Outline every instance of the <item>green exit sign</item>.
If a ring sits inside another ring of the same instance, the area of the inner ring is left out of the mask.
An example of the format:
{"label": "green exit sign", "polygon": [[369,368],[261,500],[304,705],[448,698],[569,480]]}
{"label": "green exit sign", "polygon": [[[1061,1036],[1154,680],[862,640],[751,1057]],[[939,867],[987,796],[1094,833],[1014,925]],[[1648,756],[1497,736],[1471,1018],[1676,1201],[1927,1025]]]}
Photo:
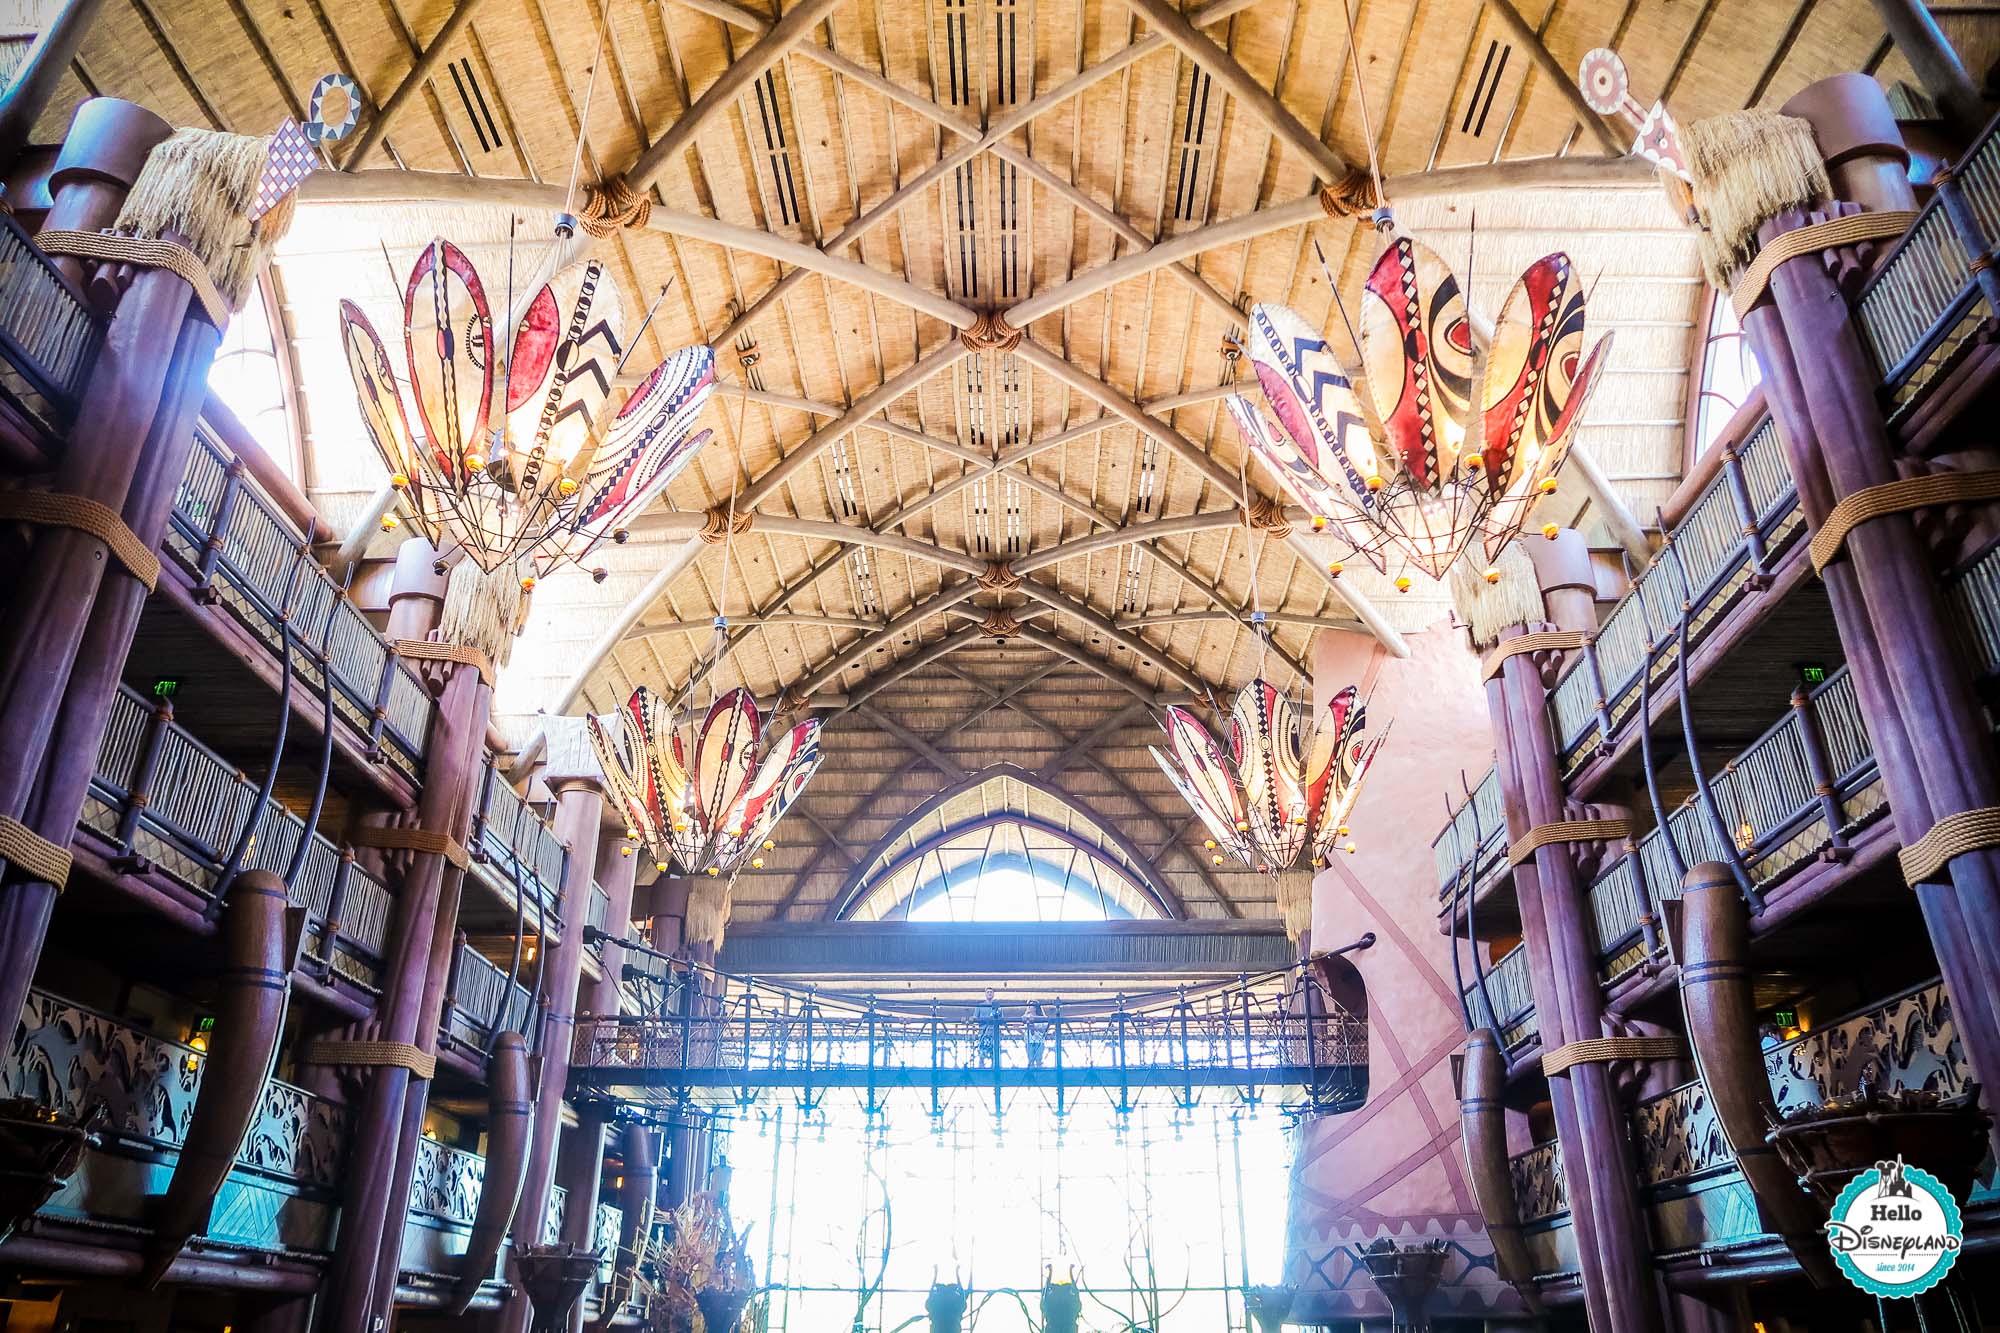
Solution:
{"label": "green exit sign", "polygon": [[181,684],[178,678],[163,678],[154,680],[151,690],[153,697],[160,699],[169,699],[177,697]]}
{"label": "green exit sign", "polygon": [[1809,687],[1816,687],[1825,683],[1828,678],[1828,670],[1823,664],[1813,663],[1801,663],[1798,668],[1802,683]]}
{"label": "green exit sign", "polygon": [[1771,1020],[1777,1026],[1783,1028],[1792,1028],[1797,1026],[1797,1011],[1793,1009],[1780,1009],[1772,1011]]}

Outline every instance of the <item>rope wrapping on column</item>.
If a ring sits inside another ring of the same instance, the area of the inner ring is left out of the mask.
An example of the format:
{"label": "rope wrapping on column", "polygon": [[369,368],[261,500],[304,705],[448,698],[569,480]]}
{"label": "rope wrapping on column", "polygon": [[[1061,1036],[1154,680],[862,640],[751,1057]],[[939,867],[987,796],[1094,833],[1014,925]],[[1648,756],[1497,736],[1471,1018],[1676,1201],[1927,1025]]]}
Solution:
{"label": "rope wrapping on column", "polygon": [[303,1058],[309,1064],[405,1068],[421,1079],[434,1079],[437,1057],[423,1051],[413,1043],[390,1041],[356,1041],[321,1039],[308,1044]]}
{"label": "rope wrapping on column", "polygon": [[471,863],[468,850],[448,834],[419,828],[381,827],[362,827],[349,840],[356,846],[393,850],[405,850],[442,856],[454,866],[464,871]]}
{"label": "rope wrapping on column", "polygon": [[1505,662],[1511,657],[1535,652],[1576,649],[1582,646],[1592,637],[1588,632],[1579,630],[1549,630],[1525,633],[1503,641],[1482,662],[1482,681],[1489,681],[1498,676]]}
{"label": "rope wrapping on column", "polygon": [[475,666],[484,683],[491,689],[495,683],[495,674],[491,659],[477,649],[466,645],[435,642],[430,640],[400,639],[392,642],[391,648],[399,657],[414,661],[431,661]]}
{"label": "rope wrapping on column", "polygon": [[115,560],[150,592],[155,589],[161,566],[157,555],[129,529],[118,512],[95,500],[77,495],[38,491],[0,491],[0,521],[12,521],[38,526],[64,527],[85,533],[104,543]]}
{"label": "rope wrapping on column", "polygon": [[49,841],[14,819],[0,815],[0,858],[35,881],[52,883],[59,891],[65,887],[72,865],[72,856],[69,850]]}
{"label": "rope wrapping on column", "polygon": [[1858,490],[1837,502],[1811,541],[1808,549],[1817,573],[1842,555],[1845,542],[1856,527],[1885,516],[1949,504],[2000,500],[2000,471],[1946,472],[1899,479]]}
{"label": "rope wrapping on column", "polygon": [[193,251],[172,242],[106,233],[57,229],[38,232],[33,240],[48,255],[92,259],[168,270],[188,283],[207,320],[218,330],[226,328],[231,310],[205,265]]}
{"label": "rope wrapping on column", "polygon": [[1899,863],[1906,882],[1912,886],[1931,879],[1954,858],[1971,852],[2000,846],[2000,807],[1985,807],[1945,816],[1920,838],[1899,851]]}
{"label": "rope wrapping on column", "polygon": [[1676,1036],[1617,1036],[1572,1041],[1542,1055],[1541,1062],[1544,1075],[1551,1076],[1563,1072],[1578,1064],[1605,1063],[1622,1060],[1663,1060],[1684,1058],[1687,1053],[1685,1043]]}
{"label": "rope wrapping on column", "polygon": [[1598,819],[1594,820],[1562,820],[1533,827],[1508,847],[1509,866],[1517,866],[1528,860],[1540,847],[1566,843],[1606,841],[1629,838],[1633,830],[1629,819]]}
{"label": "rope wrapping on column", "polygon": [[1814,223],[1784,233],[1762,248],[1747,268],[1729,297],[1740,322],[1766,292],[1770,278],[1778,265],[1804,255],[1870,241],[1902,236],[1914,223],[1918,213],[1907,210],[1888,210],[1851,214]]}
{"label": "rope wrapping on column", "polygon": [[1376,205],[1375,193],[1371,174],[1365,168],[1357,166],[1350,168],[1342,180],[1322,185],[1318,192],[1318,198],[1323,210],[1329,218],[1338,220],[1372,212]]}

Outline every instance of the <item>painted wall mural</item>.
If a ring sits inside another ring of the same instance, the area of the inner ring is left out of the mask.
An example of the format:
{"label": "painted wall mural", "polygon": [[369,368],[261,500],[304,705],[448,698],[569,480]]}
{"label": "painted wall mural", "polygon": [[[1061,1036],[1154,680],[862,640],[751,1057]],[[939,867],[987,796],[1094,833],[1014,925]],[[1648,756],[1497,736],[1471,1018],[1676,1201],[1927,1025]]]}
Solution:
{"label": "painted wall mural", "polygon": [[1324,688],[1356,681],[1377,719],[1394,719],[1395,739],[1374,766],[1350,822],[1358,850],[1340,857],[1314,881],[1314,947],[1339,947],[1372,930],[1377,944],[1349,957],[1365,986],[1370,1027],[1368,1100],[1357,1111],[1309,1122],[1301,1129],[1291,1188],[1284,1280],[1298,1289],[1290,1317],[1297,1321],[1387,1317],[1390,1310],[1361,1265],[1360,1251],[1384,1236],[1404,1245],[1441,1240],[1448,1256],[1432,1315],[1505,1315],[1520,1312],[1519,1297],[1498,1277],[1465,1170],[1451,1057],[1463,1044],[1464,1026],[1446,939],[1437,929],[1437,878],[1429,840],[1448,814],[1439,775],[1463,771],[1475,783],[1492,762],[1490,725],[1475,658],[1464,649],[1462,633],[1442,627],[1406,636],[1412,656],[1392,660],[1364,635],[1319,635],[1313,670]]}

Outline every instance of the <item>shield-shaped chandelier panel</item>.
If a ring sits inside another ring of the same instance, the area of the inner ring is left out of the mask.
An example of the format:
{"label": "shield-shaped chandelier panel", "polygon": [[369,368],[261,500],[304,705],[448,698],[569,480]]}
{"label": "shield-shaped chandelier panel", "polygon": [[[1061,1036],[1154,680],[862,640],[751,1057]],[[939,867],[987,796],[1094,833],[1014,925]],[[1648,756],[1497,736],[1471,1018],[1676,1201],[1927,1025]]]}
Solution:
{"label": "shield-shaped chandelier panel", "polygon": [[761,864],[761,851],[769,849],[771,833],[808,784],[821,762],[818,718],[803,720],[760,748],[761,718],[750,691],[740,687],[716,698],[698,723],[683,729],[671,700],[642,686],[635,690],[624,709],[610,718],[587,717],[587,725],[615,806],[627,820],[627,838],[646,845],[662,870],[677,864],[683,874],[732,875],[746,863]]}
{"label": "shield-shaped chandelier panel", "polygon": [[341,332],[364,423],[418,531],[451,560],[458,551],[488,572],[518,566],[525,584],[565,562],[584,564],[604,539],[622,540],[625,527],[677,476],[711,434],[694,426],[715,382],[713,349],[698,345],[676,351],[654,368],[614,414],[609,407],[610,390],[624,358],[623,315],[613,282],[595,259],[570,267],[532,294],[500,358],[487,291],[467,255],[441,238],[425,248],[412,269],[403,297],[407,408],[385,345],[354,302],[341,302]]}
{"label": "shield-shaped chandelier panel", "polygon": [[1192,711],[1169,705],[1162,720],[1172,756],[1153,748],[1149,752],[1210,833],[1207,843],[1217,864],[1222,864],[1225,851],[1246,865],[1272,875],[1293,867],[1309,849],[1312,868],[1322,868],[1338,848],[1367,772],[1385,738],[1364,739],[1365,709],[1352,685],[1335,694],[1314,724],[1309,724],[1309,708],[1262,678],[1251,681],[1239,694],[1230,718],[1228,757]]}
{"label": "shield-shaped chandelier panel", "polygon": [[[1394,560],[1440,580],[1477,540],[1486,566],[1520,532],[1536,499],[1551,492],[1606,360],[1609,336],[1585,349],[1585,292],[1568,256],[1557,252],[1536,262],[1514,283],[1481,353],[1459,279],[1433,251],[1409,236],[1394,236],[1365,282],[1355,338],[1362,359],[1358,390],[1319,331],[1295,312],[1279,305],[1258,305],[1250,312],[1248,354],[1279,428],[1274,430],[1249,398],[1233,395],[1228,405],[1247,446],[1313,516],[1381,571]],[[1381,430],[1371,431],[1362,396]]]}

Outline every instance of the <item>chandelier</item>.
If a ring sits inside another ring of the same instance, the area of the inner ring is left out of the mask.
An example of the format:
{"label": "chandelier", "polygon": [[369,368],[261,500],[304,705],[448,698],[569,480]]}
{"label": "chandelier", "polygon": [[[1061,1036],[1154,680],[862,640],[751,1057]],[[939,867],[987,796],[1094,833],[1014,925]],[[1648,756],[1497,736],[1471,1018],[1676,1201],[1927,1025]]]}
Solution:
{"label": "chandelier", "polygon": [[1149,752],[1211,834],[1205,842],[1216,865],[1224,864],[1224,850],[1260,872],[1274,874],[1292,867],[1309,846],[1312,869],[1324,868],[1348,829],[1347,823],[1366,774],[1386,736],[1364,741],[1365,709],[1353,685],[1338,691],[1309,731],[1307,706],[1262,678],[1251,680],[1237,696],[1229,724],[1229,759],[1190,709],[1169,705],[1162,721],[1173,757],[1149,746]]}
{"label": "chandelier", "polygon": [[487,573],[517,566],[523,588],[565,561],[581,565],[606,538],[623,542],[626,524],[662,492],[711,434],[693,426],[714,385],[714,351],[701,344],[678,350],[652,370],[615,414],[604,420],[612,383],[623,361],[622,315],[614,286],[600,260],[573,265],[539,288],[527,303],[502,361],[485,288],[466,254],[440,238],[425,248],[412,269],[404,294],[404,345],[412,412],[407,412],[387,350],[357,305],[341,301],[341,335],[364,423],[418,531],[445,555],[454,546]]}
{"label": "chandelier", "polygon": [[769,835],[820,767],[819,719],[809,717],[780,736],[759,755],[760,717],[753,695],[741,686],[715,699],[700,722],[683,733],[671,700],[640,685],[614,719],[587,716],[587,726],[616,807],[627,821],[627,839],[647,845],[662,872],[675,862],[684,874],[733,875],[746,863],[761,869],[763,851],[772,849]]}
{"label": "chandelier", "polygon": [[1393,237],[1365,283],[1358,334],[1349,330],[1362,355],[1362,390],[1380,433],[1372,429],[1355,386],[1314,326],[1285,306],[1257,305],[1249,316],[1248,353],[1282,435],[1245,396],[1233,394],[1228,404],[1247,446],[1313,516],[1315,528],[1331,530],[1380,571],[1392,554],[1439,580],[1479,537],[1488,567],[1521,530],[1536,499],[1551,492],[1607,358],[1609,335],[1584,352],[1585,294],[1567,254],[1538,259],[1515,283],[1486,342],[1483,361],[1459,280],[1435,253],[1412,237]]}

